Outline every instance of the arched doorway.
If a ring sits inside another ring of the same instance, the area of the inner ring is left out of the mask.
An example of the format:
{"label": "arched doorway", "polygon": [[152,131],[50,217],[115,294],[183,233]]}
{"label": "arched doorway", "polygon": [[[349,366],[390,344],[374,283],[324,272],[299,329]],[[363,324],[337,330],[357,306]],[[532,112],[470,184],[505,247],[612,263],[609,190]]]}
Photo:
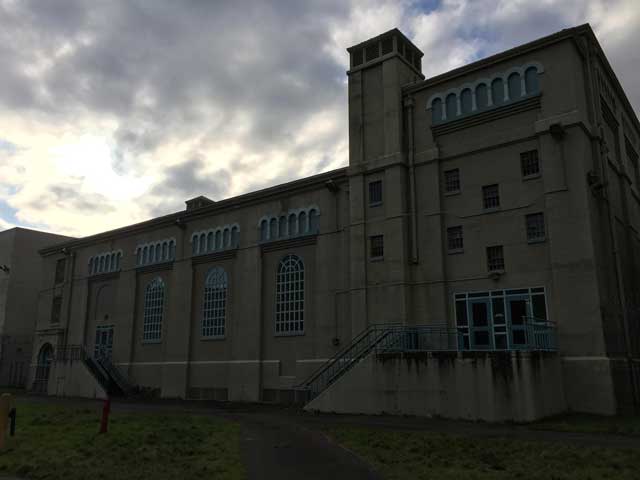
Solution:
{"label": "arched doorway", "polygon": [[51,344],[47,343],[41,347],[38,355],[33,390],[42,393],[47,393],[48,382],[50,373],[51,365],[53,358],[53,348]]}

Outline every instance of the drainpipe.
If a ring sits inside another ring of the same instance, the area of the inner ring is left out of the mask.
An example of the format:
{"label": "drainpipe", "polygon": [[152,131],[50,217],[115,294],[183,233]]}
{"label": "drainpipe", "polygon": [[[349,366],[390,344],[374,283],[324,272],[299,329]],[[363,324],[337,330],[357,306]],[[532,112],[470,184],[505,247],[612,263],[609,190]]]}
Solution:
{"label": "drainpipe", "polygon": [[417,218],[415,180],[414,149],[413,113],[414,111],[414,98],[410,96],[404,98],[404,105],[407,115],[407,137],[408,142],[407,149],[407,155],[409,170],[409,184],[410,206],[411,213],[410,217],[411,229],[411,263],[418,263]]}

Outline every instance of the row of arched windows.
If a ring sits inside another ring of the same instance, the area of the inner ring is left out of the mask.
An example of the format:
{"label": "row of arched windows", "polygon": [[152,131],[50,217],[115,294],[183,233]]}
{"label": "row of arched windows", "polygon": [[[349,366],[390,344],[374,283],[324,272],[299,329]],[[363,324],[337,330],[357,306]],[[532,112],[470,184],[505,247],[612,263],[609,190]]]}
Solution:
{"label": "row of arched windows", "polygon": [[428,106],[431,110],[432,116],[432,123],[436,124],[448,121],[491,108],[507,104],[538,93],[540,89],[538,75],[544,71],[540,64],[532,64],[520,68],[516,68],[490,79],[482,79],[477,81],[472,85],[465,85],[445,93],[432,96]]}
{"label": "row of arched windows", "polygon": [[318,233],[319,229],[319,209],[316,207],[311,207],[307,209],[292,211],[287,214],[283,214],[266,218],[262,218],[259,224],[260,240],[262,242],[294,237],[304,235],[309,235]]}
{"label": "row of arched windows", "polygon": [[137,246],[136,251],[136,265],[141,266],[170,261],[175,260],[175,247],[176,243],[174,239],[168,239]]}
{"label": "row of arched windows", "polygon": [[[291,254],[285,256],[279,263],[276,275],[275,310],[275,335],[281,335],[304,334],[304,324],[305,278],[304,263],[300,257]],[[201,324],[201,338],[221,338],[225,337],[227,306],[227,298],[229,285],[227,272],[222,268],[217,266],[210,269],[206,274],[203,297]],[[156,277],[147,284],[144,293],[143,318],[143,342],[156,342],[161,340],[165,293],[165,284],[160,277]]]}
{"label": "row of arched windows", "polygon": [[239,225],[228,226],[220,227],[201,232],[195,232],[192,236],[191,240],[192,244],[192,255],[199,255],[238,247],[239,243]]}
{"label": "row of arched windows", "polygon": [[90,258],[88,263],[89,275],[94,275],[104,273],[115,272],[120,269],[122,255],[122,251],[114,251],[110,252],[107,252],[96,255]]}

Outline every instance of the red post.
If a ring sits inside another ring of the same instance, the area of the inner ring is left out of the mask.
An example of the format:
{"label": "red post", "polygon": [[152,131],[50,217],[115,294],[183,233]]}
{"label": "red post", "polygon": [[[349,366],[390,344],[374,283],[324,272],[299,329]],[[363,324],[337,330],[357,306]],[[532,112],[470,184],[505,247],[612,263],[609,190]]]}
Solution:
{"label": "red post", "polygon": [[107,433],[108,426],[108,422],[110,410],[110,398],[108,398],[104,401],[104,405],[103,407],[100,428],[100,432],[98,433]]}

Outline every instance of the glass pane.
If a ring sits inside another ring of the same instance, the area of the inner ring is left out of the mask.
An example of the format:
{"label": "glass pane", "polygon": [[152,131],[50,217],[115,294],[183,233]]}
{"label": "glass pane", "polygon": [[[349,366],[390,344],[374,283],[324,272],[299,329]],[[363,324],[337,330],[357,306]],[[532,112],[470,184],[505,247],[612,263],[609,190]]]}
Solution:
{"label": "glass pane", "polygon": [[488,346],[489,344],[489,332],[485,331],[476,331],[473,333],[474,337],[474,345],[477,346]]}
{"label": "glass pane", "polygon": [[526,344],[526,340],[525,331],[523,330],[515,330],[512,332],[513,338],[513,344],[516,345],[522,345]]}
{"label": "glass pane", "polygon": [[463,325],[467,325],[467,318],[466,301],[457,301],[456,304],[456,319],[457,325],[461,326]]}
{"label": "glass pane", "polygon": [[494,325],[504,325],[506,322],[505,318],[504,299],[502,298],[492,298],[493,314],[493,321]]}
{"label": "glass pane", "polygon": [[509,300],[509,305],[511,321],[512,325],[521,325],[524,323],[524,319],[527,315],[526,300]]}
{"label": "glass pane", "polygon": [[532,295],[532,303],[533,315],[536,319],[543,320],[547,320],[546,311],[546,304],[544,295]]}
{"label": "glass pane", "polygon": [[483,302],[481,303],[472,303],[472,318],[473,326],[479,327],[483,327],[488,325],[488,317],[487,304]]}
{"label": "glass pane", "polygon": [[506,335],[502,334],[496,334],[494,338],[495,338],[495,348],[499,350],[506,350],[507,348],[507,339]]}

